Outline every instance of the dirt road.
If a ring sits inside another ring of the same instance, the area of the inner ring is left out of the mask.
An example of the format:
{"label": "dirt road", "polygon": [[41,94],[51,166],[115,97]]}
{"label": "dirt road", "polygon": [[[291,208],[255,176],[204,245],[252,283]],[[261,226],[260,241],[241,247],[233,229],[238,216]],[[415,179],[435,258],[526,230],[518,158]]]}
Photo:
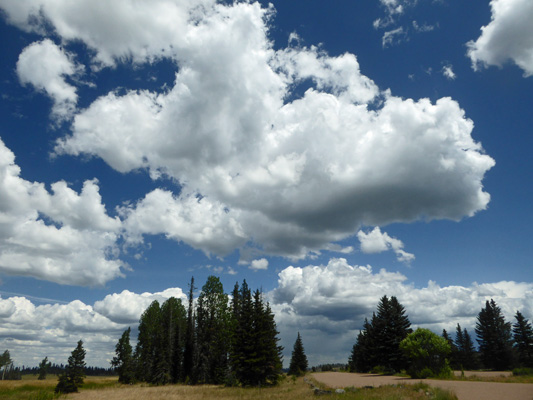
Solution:
{"label": "dirt road", "polygon": [[371,386],[375,387],[384,385],[405,384],[413,384],[421,381],[429,385],[453,391],[457,396],[459,400],[533,400],[533,384],[504,383],[484,382],[456,381],[446,381],[426,379],[427,380],[421,380],[391,376],[334,372],[325,372],[323,373],[315,373],[311,376],[318,381],[332,388],[358,387]]}

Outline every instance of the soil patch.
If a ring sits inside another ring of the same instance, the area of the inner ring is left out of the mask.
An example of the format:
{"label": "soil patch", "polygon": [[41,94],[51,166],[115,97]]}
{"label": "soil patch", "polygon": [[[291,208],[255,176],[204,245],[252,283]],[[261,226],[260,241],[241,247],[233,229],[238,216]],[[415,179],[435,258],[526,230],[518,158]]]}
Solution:
{"label": "soil patch", "polygon": [[[446,381],[426,379],[424,380],[382,375],[333,372],[325,372],[321,373],[313,373],[311,376],[318,381],[332,388],[360,387],[371,386],[376,387],[385,385],[414,384],[419,382],[423,382],[435,387],[438,387],[452,391],[456,394],[459,400],[475,400],[479,399],[488,400],[533,400],[533,384],[507,383],[483,382],[459,381]],[[481,376],[486,373],[475,372],[475,375]],[[497,371],[496,376],[505,374]],[[487,374],[494,374],[494,372],[490,372]]]}

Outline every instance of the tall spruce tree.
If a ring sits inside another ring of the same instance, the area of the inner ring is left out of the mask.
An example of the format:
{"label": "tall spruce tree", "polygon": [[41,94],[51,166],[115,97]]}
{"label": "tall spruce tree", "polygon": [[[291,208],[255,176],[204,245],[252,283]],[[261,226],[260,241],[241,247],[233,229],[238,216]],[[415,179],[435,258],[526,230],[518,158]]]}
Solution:
{"label": "tall spruce tree", "polygon": [[479,350],[484,367],[489,369],[498,370],[506,370],[511,368],[513,363],[513,352],[512,345],[511,326],[510,322],[506,322],[501,310],[496,304],[492,298],[490,301],[486,301],[486,306],[479,312],[475,329],[479,346]]}
{"label": "tall spruce tree", "polygon": [[451,353],[450,366],[455,369],[462,369],[471,370],[478,369],[479,366],[477,353],[473,342],[467,330],[461,328],[459,322],[456,327],[456,331],[455,340],[451,344],[452,351]]}
{"label": "tall spruce tree", "polygon": [[162,356],[158,350],[158,345],[160,340],[161,328],[161,313],[159,301],[154,300],[141,316],[139,324],[139,331],[137,343],[135,351],[136,379],[142,381],[153,383],[157,383],[157,372],[156,368],[159,364]]}
{"label": "tall spruce tree", "polygon": [[308,362],[307,357],[305,353],[302,340],[299,331],[294,345],[290,363],[289,368],[288,375],[292,375],[299,376],[303,374],[307,371],[308,366]]}
{"label": "tall spruce tree", "polygon": [[196,288],[194,285],[194,277],[192,277],[189,287],[187,322],[185,336],[183,368],[183,379],[187,382],[196,383],[196,365],[197,357],[196,326],[194,310],[194,291]]}
{"label": "tall spruce tree", "polygon": [[156,352],[161,354],[158,358],[158,363],[155,367],[156,371],[154,382],[159,384],[174,383],[179,382],[182,366],[182,348],[182,344],[187,322],[186,317],[186,311],[180,299],[171,297],[162,304],[160,311],[160,332],[156,346]]}
{"label": "tall spruce tree", "polygon": [[515,318],[516,321],[513,325],[513,335],[516,349],[517,349],[520,364],[526,367],[533,367],[533,329],[531,323],[524,317],[520,311],[516,311]]}
{"label": "tall spruce tree", "polygon": [[349,366],[350,372],[367,372],[371,370],[373,366],[372,349],[373,346],[372,341],[372,332],[371,334],[372,327],[367,318],[366,317],[362,328],[358,335],[348,362]]}
{"label": "tall spruce tree", "polygon": [[229,336],[229,323],[228,296],[224,293],[223,286],[218,277],[213,276],[209,276],[198,298],[197,311],[197,319],[198,365],[198,383],[222,384],[225,380],[228,366]]}
{"label": "tall spruce tree", "polygon": [[75,392],[78,392],[78,388],[83,385],[85,376],[84,369],[86,365],[85,360],[86,351],[83,347],[83,341],[81,340],[77,342],[77,347],[72,351],[71,355],[68,359],[68,364],[66,367],[64,372],[59,376],[58,383],[55,388],[55,392],[63,394]]}
{"label": "tall spruce tree", "polygon": [[353,348],[349,363],[351,369],[360,372],[367,372],[376,367],[382,367],[385,371],[390,372],[399,371],[406,368],[407,364],[407,360],[399,346],[400,342],[411,332],[409,319],[405,313],[404,307],[398,302],[397,298],[393,296],[389,299],[386,295],[380,299],[377,309],[377,313],[374,313],[369,323],[365,318],[364,329],[361,331]]}
{"label": "tall spruce tree", "polygon": [[130,336],[131,328],[129,327],[124,332],[116,345],[115,350],[116,356],[111,361],[112,366],[118,374],[118,382],[125,384],[130,384],[134,382],[135,378],[135,367],[132,347],[130,343]]}

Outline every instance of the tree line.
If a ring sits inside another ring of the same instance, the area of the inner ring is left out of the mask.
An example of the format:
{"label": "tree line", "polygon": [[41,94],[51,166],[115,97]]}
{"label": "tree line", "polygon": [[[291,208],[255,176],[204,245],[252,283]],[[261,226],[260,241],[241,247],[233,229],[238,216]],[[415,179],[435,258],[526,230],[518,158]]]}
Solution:
{"label": "tree line", "polygon": [[282,367],[282,347],[277,345],[279,340],[273,313],[259,290],[252,292],[245,280],[240,286],[236,283],[230,299],[224,292],[223,286],[218,277],[209,276],[199,295],[195,306],[193,296],[195,288],[193,277],[190,282],[187,309],[180,299],[170,298],[161,304],[154,300],[143,313],[139,322],[137,343],[134,350],[130,343],[131,328],[124,331],[116,346],[115,355],[111,363],[118,373],[120,383],[147,382],[153,384],[181,383],[200,384],[220,384],[250,386],[274,385],[279,380]]}
{"label": "tree line", "polygon": [[514,324],[506,322],[501,310],[492,298],[478,314],[475,330],[478,347],[477,351],[468,331],[457,324],[455,339],[451,339],[445,329],[441,337],[426,329],[417,329],[414,333],[404,307],[399,303],[396,297],[382,296],[370,321],[366,318],[353,346],[349,361],[349,369],[353,372],[379,372],[392,373],[406,370],[411,376],[420,377],[444,375],[451,372],[451,368],[458,369],[476,369],[483,368],[495,370],[507,370],[517,367],[533,367],[533,330],[530,322],[517,310]]}

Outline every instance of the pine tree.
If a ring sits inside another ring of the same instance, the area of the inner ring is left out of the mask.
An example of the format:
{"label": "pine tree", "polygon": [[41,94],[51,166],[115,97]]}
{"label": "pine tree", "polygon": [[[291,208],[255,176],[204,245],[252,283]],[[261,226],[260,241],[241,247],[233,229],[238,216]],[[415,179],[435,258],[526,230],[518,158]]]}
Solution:
{"label": "pine tree", "polygon": [[351,355],[349,359],[349,366],[350,372],[369,372],[373,366],[371,335],[372,337],[371,329],[373,328],[366,317],[362,328],[357,337],[356,342],[353,347]]}
{"label": "pine tree", "polygon": [[479,367],[477,354],[472,340],[467,330],[462,328],[458,322],[456,329],[456,336],[454,344],[452,348],[452,367],[460,369],[471,370],[477,369]]}
{"label": "pine tree", "polygon": [[130,384],[134,382],[135,374],[135,368],[132,347],[130,343],[130,336],[131,328],[124,331],[116,346],[116,355],[111,362],[112,367],[119,373],[118,382],[125,384]]}
{"label": "pine tree", "polygon": [[136,379],[140,381],[155,383],[157,374],[156,367],[160,364],[161,353],[157,351],[160,334],[161,316],[160,306],[158,301],[154,300],[141,316],[139,324],[139,331],[137,343],[135,351]]}
{"label": "pine tree", "polygon": [[68,364],[65,369],[64,373],[59,376],[58,383],[55,388],[55,392],[65,394],[67,393],[78,392],[78,388],[83,385],[85,376],[84,369],[86,365],[85,361],[84,361],[86,353],[85,348],[84,350],[82,340],[80,340],[68,359]]}
{"label": "pine tree", "polygon": [[516,321],[513,325],[513,335],[515,343],[515,347],[517,350],[520,363],[526,367],[533,367],[533,328],[527,319],[517,310],[515,317]]}
{"label": "pine tree", "polygon": [[358,336],[357,341],[352,350],[352,354],[349,362],[352,369],[359,372],[366,372],[370,371],[376,367],[382,367],[385,371],[390,372],[399,371],[406,368],[407,364],[407,360],[399,346],[400,342],[411,332],[409,319],[405,314],[405,309],[393,295],[390,299],[386,296],[383,296],[378,304],[377,313],[374,313],[369,323],[365,318],[364,330]]}
{"label": "pine tree", "polygon": [[49,362],[47,357],[45,357],[41,362],[39,365],[39,367],[38,374],[39,372],[38,380],[45,380],[48,372],[48,370],[51,366],[51,363]]}
{"label": "pine tree", "polygon": [[486,301],[486,306],[482,309],[478,315],[475,331],[478,338],[479,349],[484,367],[495,370],[506,370],[511,368],[513,355],[512,351],[511,330],[511,324],[505,321],[500,309],[496,304],[492,298],[490,301]]}
{"label": "pine tree", "polygon": [[194,277],[192,277],[189,289],[188,303],[187,322],[185,336],[185,344],[183,358],[184,356],[183,367],[183,379],[187,382],[196,383],[196,370],[197,352],[196,331],[194,310],[194,306],[193,302],[194,298],[194,291],[196,288],[194,285]]}
{"label": "pine tree", "polygon": [[292,375],[299,376],[303,374],[307,371],[308,366],[308,362],[307,357],[305,353],[301,337],[299,331],[294,346],[289,367],[288,375]]}
{"label": "pine tree", "polygon": [[205,383],[219,384],[224,382],[228,366],[229,336],[229,322],[228,297],[224,292],[223,286],[218,277],[213,276],[209,276],[198,298],[197,313],[197,327],[198,357],[199,361],[198,368],[198,382]]}
{"label": "pine tree", "polygon": [[450,348],[449,360],[450,366],[453,370],[458,368],[457,357],[457,347],[447,332],[446,329],[443,329],[442,336],[447,342],[449,344]]}

